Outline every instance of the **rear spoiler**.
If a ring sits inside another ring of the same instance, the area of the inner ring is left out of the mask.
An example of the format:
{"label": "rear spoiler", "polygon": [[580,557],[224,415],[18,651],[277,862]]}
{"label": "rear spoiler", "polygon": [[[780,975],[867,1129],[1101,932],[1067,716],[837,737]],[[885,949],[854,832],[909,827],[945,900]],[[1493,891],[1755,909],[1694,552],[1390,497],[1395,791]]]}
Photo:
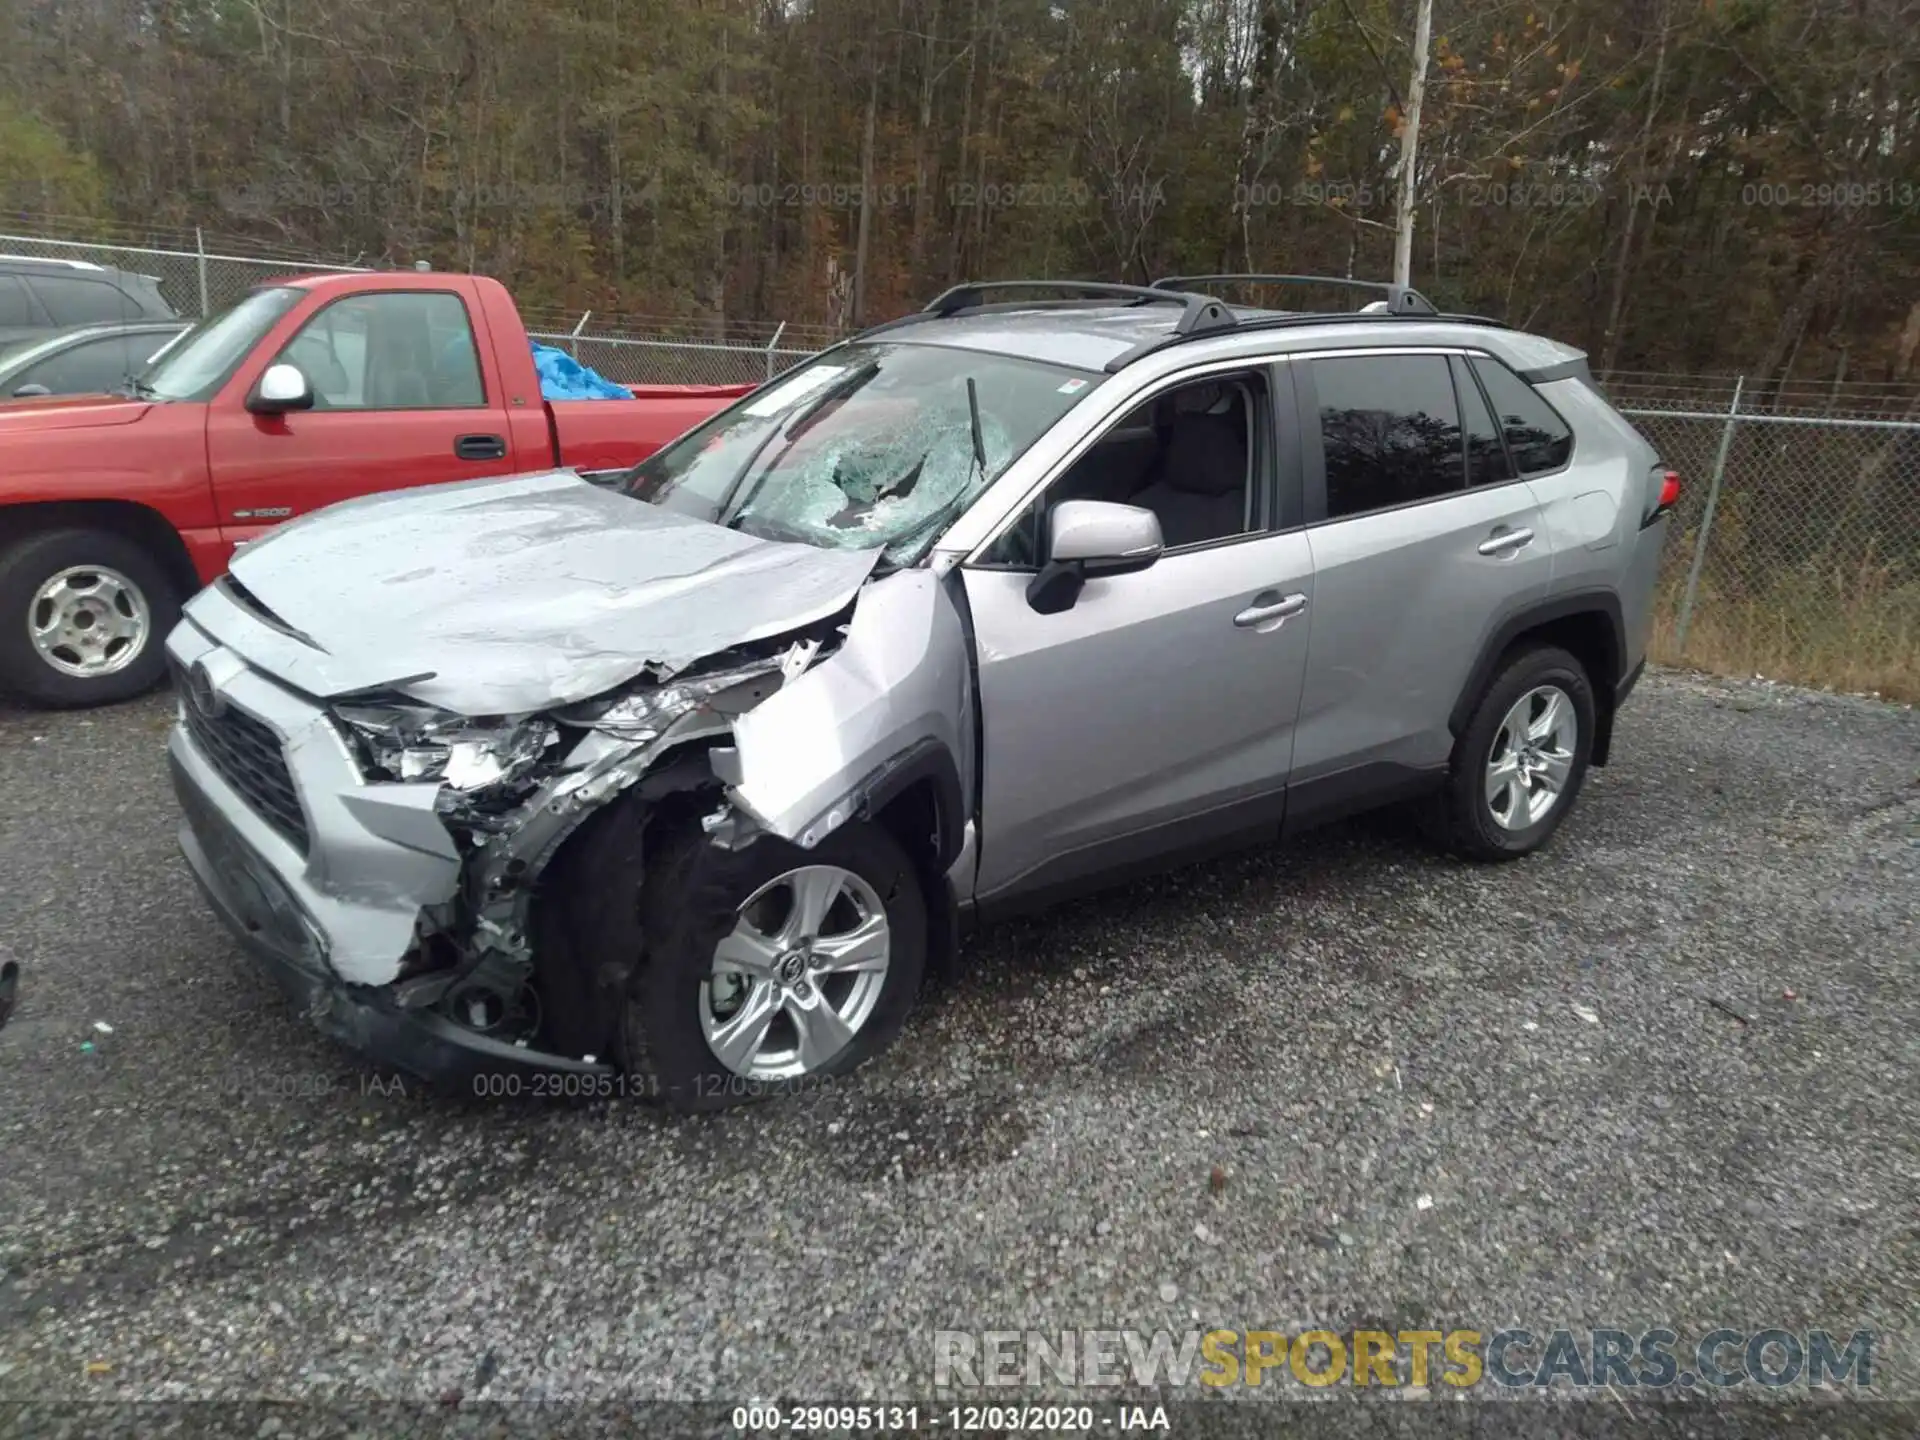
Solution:
{"label": "rear spoiler", "polygon": [[1593,383],[1587,356],[1581,354],[1552,365],[1517,371],[1521,379],[1532,385],[1536,385],[1569,378],[1579,379],[1589,385]]}

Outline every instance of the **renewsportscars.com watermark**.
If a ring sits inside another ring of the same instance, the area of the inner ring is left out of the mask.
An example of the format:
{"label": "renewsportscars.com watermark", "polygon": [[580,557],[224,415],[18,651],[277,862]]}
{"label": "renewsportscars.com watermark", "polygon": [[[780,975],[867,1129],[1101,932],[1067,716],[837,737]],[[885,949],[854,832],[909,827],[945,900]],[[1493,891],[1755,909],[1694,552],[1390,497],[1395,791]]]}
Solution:
{"label": "renewsportscars.com watermark", "polygon": [[945,1387],[1257,1387],[1265,1384],[1443,1391],[1475,1388],[1647,1389],[1837,1387],[1870,1390],[1880,1332],[1717,1328],[1688,1341],[1670,1327],[1646,1329],[1452,1330],[1210,1330],[935,1331],[935,1385]]}

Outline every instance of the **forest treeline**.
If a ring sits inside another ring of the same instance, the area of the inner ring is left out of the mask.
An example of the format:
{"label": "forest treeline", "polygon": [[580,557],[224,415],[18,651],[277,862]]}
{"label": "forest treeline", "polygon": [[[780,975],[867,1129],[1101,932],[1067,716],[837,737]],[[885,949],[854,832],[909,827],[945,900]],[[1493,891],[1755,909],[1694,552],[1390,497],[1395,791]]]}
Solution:
{"label": "forest treeline", "polygon": [[[846,325],[896,314],[960,277],[1075,276],[1138,280],[1169,272],[1280,271],[1383,277],[1390,271],[1397,159],[1412,60],[1413,0],[301,0],[0,0],[0,204],[7,212],[207,229],[350,256],[474,268],[506,278],[528,301],[621,311]],[[1606,369],[1742,371],[1767,384],[1913,379],[1920,345],[1920,7],[1911,0],[1437,0],[1418,155],[1412,281],[1446,307],[1495,315],[1582,343]]]}

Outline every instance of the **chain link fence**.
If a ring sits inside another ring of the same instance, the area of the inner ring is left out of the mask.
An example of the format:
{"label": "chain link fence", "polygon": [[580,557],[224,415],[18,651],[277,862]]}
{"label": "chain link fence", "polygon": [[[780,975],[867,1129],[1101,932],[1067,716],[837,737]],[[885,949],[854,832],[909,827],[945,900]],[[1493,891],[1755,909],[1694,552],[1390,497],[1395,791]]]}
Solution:
{"label": "chain link fence", "polygon": [[1614,376],[1604,382],[1610,397],[1683,477],[1682,497],[1664,562],[1652,647],[1656,660],[1920,701],[1920,389],[1847,384],[1756,392],[1745,378]]}
{"label": "chain link fence", "polygon": [[[762,382],[839,338],[830,327],[735,321],[720,327],[674,317],[601,315],[530,306],[521,311],[531,339],[568,350],[577,359],[619,384],[737,384]],[[292,252],[280,256],[230,253],[235,247],[199,232],[173,237],[177,249],[155,244],[151,232],[130,233],[122,240],[73,241],[32,233],[0,233],[0,255],[85,262],[152,276],[180,315],[194,319],[224,309],[256,286],[297,273],[363,270],[368,266],[314,259]]]}
{"label": "chain link fence", "polygon": [[[1846,383],[1751,386],[1745,378],[1618,373],[1601,376],[1603,389],[1683,477],[1682,496],[1660,583],[1652,652],[1659,661],[1920,700],[1920,387]],[[569,313],[530,305],[522,313],[533,339],[563,348],[618,384],[762,382],[838,338],[829,326]],[[202,234],[109,233],[88,222],[98,240],[74,241],[36,233],[0,234],[0,254],[83,260],[152,275],[180,314],[197,317],[225,307],[256,285],[295,272],[365,268]]]}
{"label": "chain link fence", "polygon": [[149,237],[130,234],[124,241],[77,242],[30,234],[0,234],[0,256],[85,262],[151,276],[159,282],[162,295],[182,317],[198,318],[222,309],[244,296],[250,288],[283,276],[320,270],[349,271],[365,267],[320,261],[291,254],[282,257],[226,254],[197,233],[181,248],[164,248],[139,242]]}

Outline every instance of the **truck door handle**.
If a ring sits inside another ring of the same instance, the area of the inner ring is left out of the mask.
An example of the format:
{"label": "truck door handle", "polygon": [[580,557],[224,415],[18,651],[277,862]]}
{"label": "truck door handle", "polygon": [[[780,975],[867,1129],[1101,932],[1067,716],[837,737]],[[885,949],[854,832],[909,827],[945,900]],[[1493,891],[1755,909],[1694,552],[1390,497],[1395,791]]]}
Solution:
{"label": "truck door handle", "polygon": [[1478,553],[1484,556],[1496,556],[1516,551],[1533,542],[1534,534],[1531,529],[1520,528],[1497,532],[1478,546]]}
{"label": "truck door handle", "polygon": [[480,461],[502,459],[507,455],[507,449],[504,437],[490,434],[469,434],[456,437],[453,448],[457,458]]}
{"label": "truck door handle", "polygon": [[1252,628],[1271,621],[1281,621],[1304,610],[1308,604],[1308,597],[1300,592],[1272,599],[1274,592],[1268,591],[1255,597],[1255,603],[1234,616],[1233,623],[1238,628]]}

